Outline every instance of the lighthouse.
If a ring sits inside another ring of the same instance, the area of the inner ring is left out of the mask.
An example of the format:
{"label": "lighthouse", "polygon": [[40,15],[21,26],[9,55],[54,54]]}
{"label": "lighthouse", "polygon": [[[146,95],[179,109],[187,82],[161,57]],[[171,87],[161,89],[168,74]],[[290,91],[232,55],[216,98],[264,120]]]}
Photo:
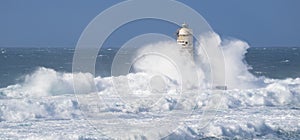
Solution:
{"label": "lighthouse", "polygon": [[193,57],[193,49],[194,51],[193,44],[193,35],[192,31],[188,26],[188,25],[184,23],[183,25],[182,23],[182,27],[178,29],[176,35],[177,33],[177,45],[178,43],[181,47],[182,51],[186,51],[190,53],[189,54]]}
{"label": "lighthouse", "polygon": [[[185,24],[182,24],[181,28],[178,29],[176,34],[177,36],[177,44],[181,47],[180,50],[182,54],[180,55],[186,56],[192,60],[192,63],[194,63],[194,53],[193,38],[193,34],[192,29],[189,28],[187,24],[183,23]],[[225,85],[213,85],[213,89],[220,90],[227,90],[227,86]]]}

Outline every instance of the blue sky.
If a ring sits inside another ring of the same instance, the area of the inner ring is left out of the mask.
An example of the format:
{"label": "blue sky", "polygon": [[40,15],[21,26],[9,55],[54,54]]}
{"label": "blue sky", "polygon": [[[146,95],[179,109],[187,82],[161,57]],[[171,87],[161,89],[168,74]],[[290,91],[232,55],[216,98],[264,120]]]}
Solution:
{"label": "blue sky", "polygon": [[[24,47],[51,47],[55,46],[60,47],[74,47],[81,33],[90,21],[101,12],[120,1],[100,0],[50,0],[46,1],[36,0],[28,0],[24,1],[18,0],[0,0],[0,46],[11,47],[15,46]],[[236,38],[247,41],[252,47],[266,47],[279,46],[300,47],[300,0],[249,0],[245,1],[237,0],[228,0],[224,1],[216,0],[192,0],[182,2],[199,12],[208,22],[216,32],[224,38]],[[128,25],[120,29],[107,45],[116,46],[121,44],[132,37],[140,33],[151,32],[152,29],[160,29],[152,32],[161,32],[173,36],[175,26],[166,27],[158,21],[151,21],[152,28],[132,28],[136,25]],[[137,22],[136,24],[144,25],[141,23]],[[129,34],[127,31],[131,29]]]}

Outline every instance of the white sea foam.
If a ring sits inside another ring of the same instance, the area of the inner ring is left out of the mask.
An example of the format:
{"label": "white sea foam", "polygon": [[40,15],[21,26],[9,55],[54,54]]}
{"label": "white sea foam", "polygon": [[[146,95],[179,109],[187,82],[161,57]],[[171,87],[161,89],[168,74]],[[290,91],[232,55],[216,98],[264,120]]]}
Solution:
{"label": "white sea foam", "polygon": [[[0,115],[2,120],[8,120],[12,121],[17,120],[22,121],[22,120],[51,117],[58,118],[71,118],[79,116],[78,102],[72,94],[72,74],[68,73],[63,73],[57,72],[51,69],[41,68],[30,75],[26,76],[24,83],[10,86],[0,89],[2,96],[1,104]],[[107,96],[111,101],[107,102],[107,108],[102,109],[110,112],[119,111],[124,113],[128,112],[169,111],[175,109],[185,110],[196,109],[204,109],[212,99],[209,97],[213,95],[212,89],[202,90],[200,94],[198,90],[191,90],[187,95],[181,95],[171,88],[168,89],[164,96],[157,95],[153,100],[141,101],[142,97],[149,98],[153,93],[147,85],[147,79],[150,77],[145,73],[138,73],[125,76],[116,77],[120,81],[124,81],[124,78],[130,80],[130,93],[121,93],[125,96],[131,97],[134,96],[138,96],[140,100],[129,99],[130,104],[128,105],[121,100],[109,95],[117,95],[114,85],[112,81],[112,77],[103,78],[99,77],[94,78],[94,82],[90,82],[91,75],[87,74],[79,74],[83,77],[81,83],[86,84],[95,84],[99,91],[98,94]],[[255,89],[235,89],[224,91],[223,98],[221,105],[221,109],[243,108],[252,107],[285,106],[300,107],[300,78],[293,79],[289,78],[284,80],[269,79],[265,79],[264,82],[266,86]],[[183,101],[182,99],[191,99],[185,96],[197,97],[192,100]],[[161,99],[156,106],[153,106],[157,99]],[[93,95],[98,93],[89,93]],[[84,94],[79,96],[88,96]],[[90,85],[84,87],[91,87]]]}

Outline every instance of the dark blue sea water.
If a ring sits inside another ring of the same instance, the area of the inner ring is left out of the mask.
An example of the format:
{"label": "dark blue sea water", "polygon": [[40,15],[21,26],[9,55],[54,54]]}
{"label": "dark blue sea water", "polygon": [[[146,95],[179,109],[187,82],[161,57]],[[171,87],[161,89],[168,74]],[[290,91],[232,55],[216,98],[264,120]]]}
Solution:
{"label": "dark blue sea water", "polygon": [[[53,69],[57,71],[64,72],[72,72],[72,62],[74,50],[73,48],[1,48],[0,51],[0,87],[5,87],[9,85],[17,83],[22,79],[24,75],[29,74],[36,70],[39,67],[44,67]],[[264,76],[270,78],[278,79],[293,78],[300,77],[300,48],[281,47],[257,48],[249,48],[245,58],[246,63],[250,66],[250,72],[257,76]],[[96,67],[96,75],[104,77],[106,76],[110,76],[110,69],[114,56],[119,49],[102,49],[97,58]]]}
{"label": "dark blue sea water", "polygon": [[254,69],[250,69],[250,71],[254,74],[258,76],[265,76],[271,78],[278,79],[293,78],[300,77],[300,48],[284,47],[273,47],[269,48],[252,48],[248,49],[248,53],[246,55],[246,62]]}
{"label": "dark blue sea water", "polygon": [[[95,66],[95,78],[88,73],[78,73],[71,75],[74,48],[0,48],[0,139],[15,139],[37,137],[37,139],[63,139],[66,135],[71,139],[102,139],[115,136],[123,138],[123,134],[135,137],[131,130],[136,130],[139,135],[151,129],[151,134],[155,131],[160,131],[159,127],[152,126],[166,126],[167,130],[174,130],[173,125],[180,121],[173,118],[177,113],[170,112],[183,111],[177,118],[183,118],[186,125],[180,127],[166,139],[182,138],[187,139],[269,139],[299,139],[300,93],[300,48],[249,48],[243,60],[240,59],[246,48],[242,46],[230,46],[230,48],[224,48],[225,56],[233,55],[234,61],[225,61],[232,65],[243,62],[247,64],[251,73],[260,78],[255,78],[250,74],[245,76],[242,74],[238,75],[239,70],[244,71],[245,65],[237,64],[230,74],[232,88],[223,91],[222,98],[214,97],[216,89],[188,90],[181,94],[178,89],[173,87],[177,87],[177,82],[168,81],[167,92],[157,92],[151,88],[161,81],[155,82],[155,77],[144,73],[129,74],[124,77],[110,77],[111,65],[119,49],[100,49]],[[206,117],[204,111],[217,113],[207,123],[207,127],[203,127],[201,120]],[[80,94],[74,95],[74,75],[78,76],[76,82],[80,87]],[[127,56],[133,51],[127,50],[120,54]],[[191,111],[191,116],[185,116],[187,110]],[[168,66],[159,65],[158,68],[168,68]],[[147,68],[154,67],[146,62]],[[220,108],[214,108],[219,102]],[[237,47],[237,51],[230,52]],[[159,86],[164,86],[164,81]],[[93,90],[94,85],[98,90]],[[154,61],[160,61],[149,57]],[[107,132],[105,135],[99,132]],[[246,85],[245,89],[240,86]],[[240,76],[241,78],[233,79]],[[173,120],[170,124],[169,120]]]}

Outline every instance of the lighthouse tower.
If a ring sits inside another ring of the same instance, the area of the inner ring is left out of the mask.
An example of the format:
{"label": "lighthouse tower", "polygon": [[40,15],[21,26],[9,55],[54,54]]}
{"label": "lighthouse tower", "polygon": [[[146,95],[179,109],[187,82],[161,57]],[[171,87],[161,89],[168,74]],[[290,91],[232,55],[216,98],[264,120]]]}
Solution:
{"label": "lighthouse tower", "polygon": [[177,30],[177,44],[179,44],[181,46],[183,51],[188,51],[192,57],[193,55],[193,36],[192,31],[189,27],[188,29],[188,25],[184,23],[183,25],[182,23],[182,27]]}

